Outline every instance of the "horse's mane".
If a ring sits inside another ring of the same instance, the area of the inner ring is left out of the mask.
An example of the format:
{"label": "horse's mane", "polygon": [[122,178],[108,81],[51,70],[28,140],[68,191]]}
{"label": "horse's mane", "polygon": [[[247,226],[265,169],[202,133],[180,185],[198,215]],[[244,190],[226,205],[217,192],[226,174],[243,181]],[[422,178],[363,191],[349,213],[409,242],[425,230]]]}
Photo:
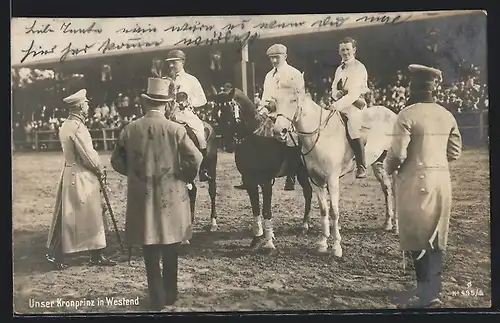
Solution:
{"label": "horse's mane", "polygon": [[252,109],[256,114],[257,112],[257,108],[255,104],[250,99],[243,91],[237,88],[235,88],[234,91],[234,98],[237,103],[244,103],[246,106],[246,108],[252,108]]}
{"label": "horse's mane", "polygon": [[233,98],[240,107],[242,114],[243,118],[242,118],[246,126],[251,133],[256,129],[262,126],[262,124],[268,121],[268,117],[262,115],[258,113],[256,105],[252,101],[243,91],[237,88],[234,88],[234,96]]}

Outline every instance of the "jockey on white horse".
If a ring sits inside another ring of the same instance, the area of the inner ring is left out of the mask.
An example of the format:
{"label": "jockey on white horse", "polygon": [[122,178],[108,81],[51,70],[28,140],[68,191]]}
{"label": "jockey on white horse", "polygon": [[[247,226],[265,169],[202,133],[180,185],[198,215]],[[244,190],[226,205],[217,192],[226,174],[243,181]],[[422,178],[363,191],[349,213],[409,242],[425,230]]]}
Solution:
{"label": "jockey on white horse", "polygon": [[[184,68],[185,58],[184,52],[180,50],[173,50],[169,52],[166,60],[168,63],[173,75],[173,79],[175,87],[175,91],[177,94],[176,99],[178,104],[172,115],[173,119],[178,122],[186,124],[194,133],[197,139],[200,151],[202,152],[204,158],[206,158],[207,144],[205,136],[205,128],[201,119],[197,116],[193,110],[202,107],[207,104],[207,100],[205,94],[201,85],[197,78],[185,72]],[[204,167],[205,163],[202,163],[199,179],[203,181],[209,179],[208,171]]]}
{"label": "jockey on white horse", "polygon": [[366,178],[366,166],[364,145],[361,139],[361,110],[367,106],[363,96],[370,91],[367,82],[368,76],[366,68],[360,61],[355,58],[356,50],[356,41],[351,38],[344,38],[339,45],[339,53],[342,58],[342,63],[336,70],[334,79],[332,85],[332,96],[334,103],[326,108],[333,110],[338,110],[348,117],[347,128],[350,138],[349,142],[354,153],[357,166],[356,178]]}

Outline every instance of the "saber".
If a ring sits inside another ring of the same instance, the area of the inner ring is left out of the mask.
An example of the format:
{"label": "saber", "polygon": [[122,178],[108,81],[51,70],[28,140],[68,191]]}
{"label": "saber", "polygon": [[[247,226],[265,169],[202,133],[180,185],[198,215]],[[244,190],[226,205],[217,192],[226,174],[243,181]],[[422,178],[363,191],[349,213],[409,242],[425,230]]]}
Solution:
{"label": "saber", "polygon": [[108,210],[118,239],[122,253],[124,252],[124,246],[120,236],[117,224],[111,206],[107,192],[105,183],[106,173],[103,174],[105,174],[104,179],[100,179],[99,183],[100,181],[101,188],[106,204]]}

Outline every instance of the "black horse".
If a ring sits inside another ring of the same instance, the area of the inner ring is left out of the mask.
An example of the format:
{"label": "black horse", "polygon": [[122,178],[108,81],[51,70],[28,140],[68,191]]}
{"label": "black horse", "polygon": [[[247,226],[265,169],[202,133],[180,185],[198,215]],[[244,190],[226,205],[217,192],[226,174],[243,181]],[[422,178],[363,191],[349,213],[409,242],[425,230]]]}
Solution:
{"label": "black horse", "polygon": [[[259,114],[255,105],[240,89],[234,89],[220,94],[215,98],[218,103],[234,101],[239,106],[242,132],[239,134],[240,142],[235,148],[235,162],[238,170],[242,176],[243,185],[249,196],[254,217],[253,228],[253,239],[250,246],[254,251],[261,247],[269,251],[276,249],[273,242],[272,212],[271,208],[272,196],[272,187],[276,178],[296,175],[299,183],[302,187],[305,200],[304,220],[306,222],[311,209],[312,189],[307,172],[302,162],[300,147],[289,147],[285,144],[277,141],[273,136],[272,130],[274,123],[271,118]],[[262,214],[264,221],[264,226],[262,226],[259,195],[258,188],[261,188],[263,197]]]}
{"label": "black horse", "polygon": [[222,138],[222,147],[225,151],[232,154],[237,143],[237,135],[239,131],[238,127],[240,123],[236,113],[236,110],[239,108],[232,102],[215,102],[214,112],[218,115],[216,115],[218,126],[218,130]]}
{"label": "black horse", "polygon": [[[200,182],[208,182],[208,190],[211,202],[211,211],[210,215],[211,221],[209,228],[210,231],[216,231],[218,227],[217,222],[216,202],[217,186],[216,182],[217,176],[218,148],[218,142],[216,133],[211,125],[205,121],[202,121],[204,125],[205,135],[207,146],[206,155],[199,170],[206,169],[207,171],[207,179],[200,171],[199,178]],[[195,219],[195,208],[198,189],[194,181],[190,185],[189,193],[192,223]],[[199,149],[198,139],[192,129],[186,125],[185,127],[188,136]],[[170,120],[170,114],[173,109],[173,102],[168,104],[167,103],[165,116]]]}

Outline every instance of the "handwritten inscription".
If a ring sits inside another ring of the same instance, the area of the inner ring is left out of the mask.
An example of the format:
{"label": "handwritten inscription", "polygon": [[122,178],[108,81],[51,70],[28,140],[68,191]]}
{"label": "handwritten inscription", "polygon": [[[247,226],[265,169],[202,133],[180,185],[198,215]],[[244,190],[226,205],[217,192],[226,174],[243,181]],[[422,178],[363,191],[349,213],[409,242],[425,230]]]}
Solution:
{"label": "handwritten inscription", "polygon": [[163,30],[166,32],[183,32],[188,31],[192,32],[205,31],[211,31],[215,29],[215,25],[208,25],[204,24],[199,21],[195,21],[194,23],[187,23],[187,22],[181,25],[177,25],[171,26]]}
{"label": "handwritten inscription", "polygon": [[49,23],[44,25],[38,26],[37,25],[37,20],[35,20],[31,26],[27,27],[26,28],[26,34],[39,34],[52,33],[55,31],[51,28],[51,24]]}
{"label": "handwritten inscription", "polygon": [[100,34],[104,31],[100,28],[96,27],[96,23],[94,22],[89,26],[85,28],[73,28],[71,22],[67,23],[66,22],[61,25],[60,29],[63,33],[80,34],[88,34],[95,33]]}
{"label": "handwritten inscription", "polygon": [[[85,23],[67,20],[60,22],[55,20],[45,23],[41,18],[31,21],[22,27],[21,34],[34,37],[27,42],[29,47],[15,49],[21,53],[20,63],[44,56],[48,58],[54,58],[54,54],[60,54],[60,62],[64,61],[71,57],[88,54],[105,54],[110,52],[166,46],[206,46],[229,43],[237,43],[243,47],[272,31],[298,30],[299,33],[315,31],[324,28],[342,28],[347,25],[364,24],[384,24],[395,25],[403,23],[411,18],[413,14],[395,14],[384,13],[369,15],[332,15],[309,19],[306,15],[299,20],[254,18],[238,19],[229,18],[229,23],[217,24],[213,20],[195,19],[187,18],[179,23],[171,24],[156,20],[145,20],[131,24],[120,25],[110,20],[108,29],[108,22],[92,21]],[[46,41],[40,37],[46,37],[52,34]],[[61,37],[54,35],[59,33]],[[311,28],[314,30],[304,31]]]}
{"label": "handwritten inscription", "polygon": [[138,24],[136,24],[136,26],[132,28],[121,28],[116,31],[118,33],[155,33],[157,32],[157,28],[154,26],[150,24],[145,28]]}
{"label": "handwritten inscription", "polygon": [[291,22],[287,23],[283,22],[279,22],[276,20],[272,20],[274,21],[260,23],[254,26],[254,28],[263,29],[279,29],[292,28],[296,28],[303,27],[306,23],[305,21],[295,22]]}
{"label": "handwritten inscription", "polygon": [[175,43],[174,42],[174,46],[182,45],[189,46],[193,46],[210,45],[227,43],[231,42],[238,43],[242,46],[244,46],[251,43],[251,42],[259,37],[259,33],[249,31],[245,33],[241,34],[233,34],[230,30],[225,32],[214,32],[212,37],[204,37],[200,36],[194,37],[186,37]]}
{"label": "handwritten inscription", "polygon": [[109,51],[124,49],[141,48],[154,47],[158,47],[163,43],[163,39],[152,41],[145,41],[140,38],[131,38],[124,42],[120,42],[116,43],[109,38],[98,48],[98,51],[104,54]]}
{"label": "handwritten inscription", "polygon": [[385,15],[373,15],[369,16],[367,15],[356,19],[356,22],[368,22],[372,23],[377,22],[384,24],[398,24],[407,21],[410,17],[411,19],[411,15],[410,15],[404,19],[403,19],[401,15],[398,15],[394,17],[389,16]]}
{"label": "handwritten inscription", "polygon": [[93,48],[95,44],[95,43],[88,45],[87,43],[84,48],[79,48],[75,46],[71,43],[69,43],[68,46],[61,51],[62,55],[60,59],[61,62],[65,60],[70,53],[72,56],[76,56],[82,53],[87,53],[89,49]]}
{"label": "handwritten inscription", "polygon": [[235,24],[229,23],[225,25],[221,28],[221,31],[225,31],[225,30],[229,31],[233,31],[235,29],[239,27],[239,29],[244,30],[246,29],[247,23],[248,23],[252,20],[248,19],[243,19],[239,24]]}
{"label": "handwritten inscription", "polygon": [[40,45],[35,44],[35,40],[32,40],[28,49],[22,49],[21,51],[24,55],[21,60],[20,62],[23,63],[27,59],[31,57],[34,58],[38,56],[42,56],[52,54],[54,53],[56,48],[58,47],[55,44],[52,48],[48,49],[44,48]]}
{"label": "handwritten inscription", "polygon": [[331,16],[326,17],[326,18],[319,20],[316,21],[311,24],[311,27],[338,27],[336,28],[341,27],[343,24],[351,18],[347,16],[346,17],[342,16],[336,17],[333,20]]}

